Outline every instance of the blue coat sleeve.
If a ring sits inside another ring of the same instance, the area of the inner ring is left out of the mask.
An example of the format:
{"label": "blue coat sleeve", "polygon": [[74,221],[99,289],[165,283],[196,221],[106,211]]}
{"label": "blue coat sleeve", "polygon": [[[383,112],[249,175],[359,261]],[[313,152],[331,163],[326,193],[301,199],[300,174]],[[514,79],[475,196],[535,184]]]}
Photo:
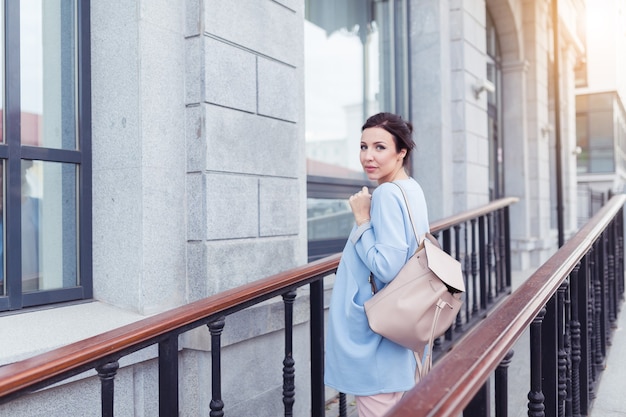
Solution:
{"label": "blue coat sleeve", "polygon": [[410,246],[407,240],[407,236],[402,208],[405,203],[400,191],[394,184],[382,184],[373,193],[370,213],[371,217],[370,223],[355,229],[351,237],[360,258],[380,281],[387,283],[394,278],[408,259]]}

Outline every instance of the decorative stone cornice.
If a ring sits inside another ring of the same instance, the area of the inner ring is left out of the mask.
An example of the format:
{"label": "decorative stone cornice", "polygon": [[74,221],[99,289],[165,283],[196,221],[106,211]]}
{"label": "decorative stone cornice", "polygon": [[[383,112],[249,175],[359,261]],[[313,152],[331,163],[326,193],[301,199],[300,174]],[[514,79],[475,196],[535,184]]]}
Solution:
{"label": "decorative stone cornice", "polygon": [[529,68],[530,64],[529,64],[528,60],[521,60],[517,61],[510,61],[502,63],[502,73],[523,72],[527,72]]}

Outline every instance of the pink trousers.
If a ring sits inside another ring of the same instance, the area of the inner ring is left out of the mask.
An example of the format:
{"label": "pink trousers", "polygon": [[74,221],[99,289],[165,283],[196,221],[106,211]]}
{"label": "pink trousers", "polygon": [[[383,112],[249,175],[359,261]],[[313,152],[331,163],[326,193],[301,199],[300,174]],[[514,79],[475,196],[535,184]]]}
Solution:
{"label": "pink trousers", "polygon": [[404,392],[397,392],[393,393],[386,393],[369,396],[356,396],[355,398],[359,417],[381,417],[395,405],[403,396]]}

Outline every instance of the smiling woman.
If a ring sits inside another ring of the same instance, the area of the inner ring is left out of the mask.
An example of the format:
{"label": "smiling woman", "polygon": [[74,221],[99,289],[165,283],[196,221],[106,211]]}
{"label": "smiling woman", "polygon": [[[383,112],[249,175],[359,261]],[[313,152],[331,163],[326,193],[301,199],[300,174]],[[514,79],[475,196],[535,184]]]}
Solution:
{"label": "smiling woman", "polygon": [[409,174],[405,171],[412,149],[416,146],[411,137],[413,127],[411,123],[404,120],[399,116],[391,113],[380,113],[369,118],[362,129],[360,161],[369,179],[380,184],[398,179],[407,179]]}
{"label": "smiling woman", "polygon": [[365,314],[364,303],[372,297],[373,288],[381,289],[393,279],[418,247],[417,236],[423,236],[429,229],[426,201],[421,186],[404,171],[405,159],[414,147],[411,124],[393,113],[379,113],[370,117],[362,127],[360,159],[368,178],[379,184],[371,195],[366,186],[349,198],[354,224],[344,248],[337,271],[330,304],[326,344],[325,383],[341,392],[355,395],[360,417],[371,417],[383,415],[414,385],[416,363],[413,352],[372,331]]}

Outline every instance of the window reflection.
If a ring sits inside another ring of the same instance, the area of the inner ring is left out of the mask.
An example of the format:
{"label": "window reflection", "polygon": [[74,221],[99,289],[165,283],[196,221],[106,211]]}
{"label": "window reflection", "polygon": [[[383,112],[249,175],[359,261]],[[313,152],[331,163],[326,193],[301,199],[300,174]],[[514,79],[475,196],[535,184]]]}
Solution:
{"label": "window reflection", "polygon": [[22,243],[22,288],[24,292],[72,287],[78,285],[77,258],[77,216],[76,167],[72,164],[24,160],[21,165],[22,169],[21,233]]}
{"label": "window reflection", "polygon": [[65,149],[76,149],[75,108],[75,14],[73,1],[20,0],[20,55],[21,121],[21,143],[25,145]]}
{"label": "window reflection", "polygon": [[5,199],[4,176],[4,164],[2,160],[0,160],[0,295],[4,295],[6,294],[5,269],[6,271],[5,262],[4,248],[5,246],[5,237],[4,228],[5,220],[4,213]]}
{"label": "window reflection", "polygon": [[[4,97],[4,60],[1,58],[0,59],[0,143],[4,142],[4,113],[3,109]],[[4,2],[0,0],[0,57],[5,56],[4,49]]]}
{"label": "window reflection", "polygon": [[348,236],[354,224],[354,218],[348,203],[347,199],[315,199],[309,198],[307,201],[307,216],[308,220],[307,225],[309,240],[317,240],[341,238]]}
{"label": "window reflection", "polygon": [[352,176],[349,171],[360,173],[361,168],[358,158],[361,126],[368,115],[380,111],[377,99],[379,95],[379,42],[376,22],[369,19],[364,5],[351,2],[308,1],[304,28],[305,36],[305,113],[307,156],[309,160],[323,162],[329,170],[331,164],[345,169],[326,172],[326,176]]}
{"label": "window reflection", "polygon": [[21,209],[22,251],[22,287],[23,291],[30,291],[38,289],[39,285],[39,254],[41,250],[39,243],[40,228],[39,225],[41,217],[40,208],[40,199],[33,190],[33,161],[23,161],[21,165],[22,171],[21,177],[22,191]]}
{"label": "window reflection", "polygon": [[624,165],[624,156],[626,152],[624,137],[626,137],[626,114],[617,103],[615,92],[590,94],[585,96],[578,96],[576,100],[577,106],[576,126],[577,144],[581,151],[577,158],[577,173],[584,174],[612,173],[616,171],[616,162],[619,168]]}

